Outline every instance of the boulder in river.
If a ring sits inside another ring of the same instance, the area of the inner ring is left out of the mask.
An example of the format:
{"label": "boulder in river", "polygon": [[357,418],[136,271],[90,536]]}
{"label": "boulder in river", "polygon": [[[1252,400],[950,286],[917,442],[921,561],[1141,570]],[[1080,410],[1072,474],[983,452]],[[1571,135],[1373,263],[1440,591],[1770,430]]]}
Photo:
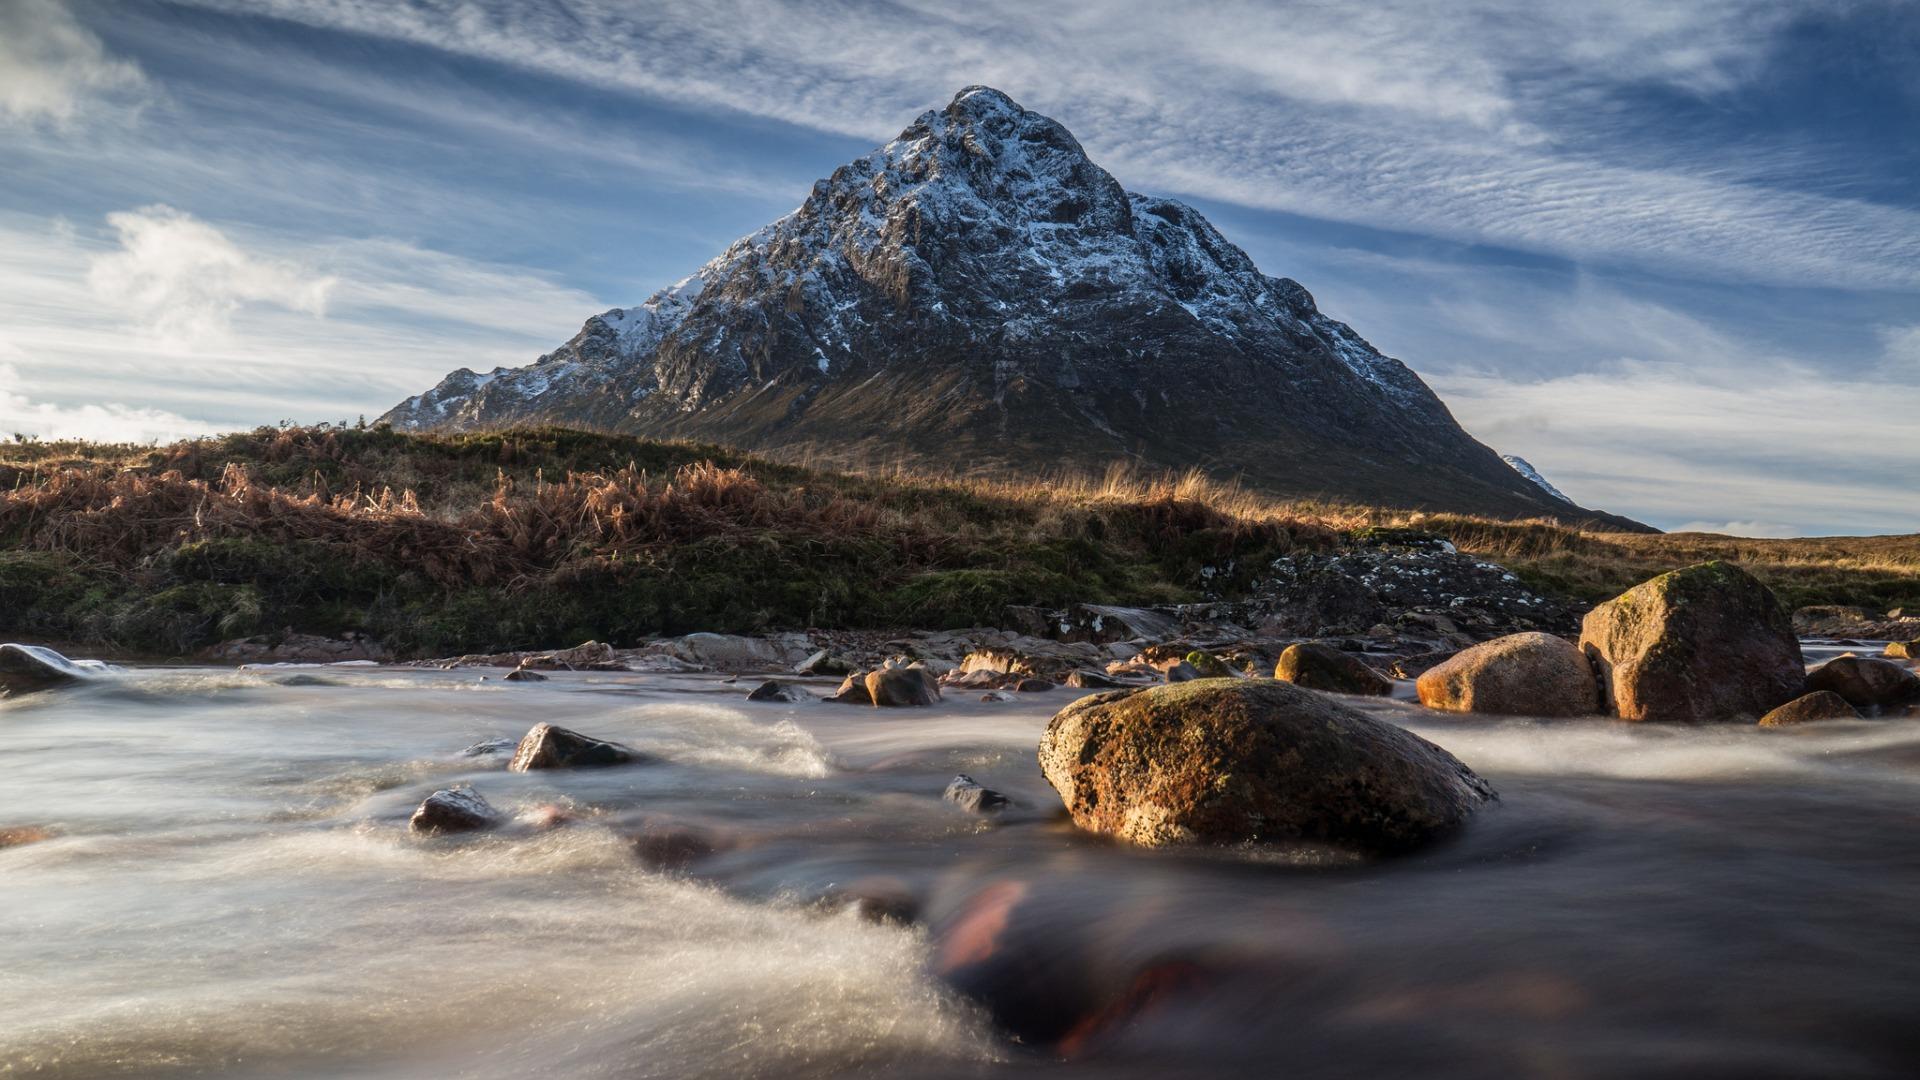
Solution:
{"label": "boulder in river", "polygon": [[1592,715],[1599,711],[1599,690],[1593,667],[1580,648],[1562,637],[1540,632],[1529,632],[1494,639],[1461,652],[1419,675],[1415,686],[1421,703],[1435,710],[1518,716],[1563,717]]}
{"label": "boulder in river", "polygon": [[1084,697],[1056,714],[1040,741],[1040,767],[1079,827],[1148,846],[1188,843],[1225,844],[1306,840],[1371,851],[1392,851],[1414,847],[1457,827],[1478,806],[1496,796],[1489,785],[1446,751],[1392,724],[1290,683],[1269,680],[1213,679]]}
{"label": "boulder in river", "polygon": [[1656,577],[1593,609],[1584,618],[1580,645],[1594,663],[1608,707],[1620,718],[1633,721],[1700,722],[1756,718],[1802,694],[1806,685],[1805,670],[1792,622],[1767,587],[1731,563],[1715,561],[1684,568]]}
{"label": "boulder in river", "polygon": [[981,813],[996,811],[1010,805],[1010,800],[1000,793],[985,787],[966,774],[957,774],[944,791],[944,799],[970,812]]}
{"label": "boulder in river", "polygon": [[499,823],[500,815],[485,799],[468,787],[457,787],[435,791],[427,797],[413,813],[409,825],[411,832],[427,834],[476,831],[491,828]]}
{"label": "boulder in river", "polygon": [[1758,722],[1761,727],[1786,727],[1814,721],[1832,719],[1860,719],[1860,714],[1845,698],[1829,690],[1817,690],[1793,700],[1765,714]]}
{"label": "boulder in river", "polygon": [[590,737],[566,728],[543,722],[530,729],[520,742],[509,765],[510,771],[521,772],[528,770],[620,765],[636,760],[637,754],[622,745]]}
{"label": "boulder in river", "polygon": [[1832,691],[1853,706],[1865,708],[1895,705],[1920,698],[1920,677],[1903,666],[1885,659],[1844,656],[1829,661],[1807,675],[1808,689]]}
{"label": "boulder in river", "polygon": [[1289,646],[1280,654],[1273,678],[1313,690],[1369,696],[1386,696],[1392,693],[1392,682],[1356,656],[1324,644],[1303,641]]}
{"label": "boulder in river", "polygon": [[937,679],[925,668],[916,665],[883,668],[867,674],[865,678],[865,689],[872,704],[876,706],[897,707],[931,706],[941,699]]}
{"label": "boulder in river", "polygon": [[1891,642],[1885,647],[1884,654],[1887,658],[1914,660],[1920,658],[1920,639],[1909,641],[1899,641]]}
{"label": "boulder in river", "polygon": [[527,667],[518,667],[504,676],[505,681],[530,682],[547,681],[548,677],[537,670]]}

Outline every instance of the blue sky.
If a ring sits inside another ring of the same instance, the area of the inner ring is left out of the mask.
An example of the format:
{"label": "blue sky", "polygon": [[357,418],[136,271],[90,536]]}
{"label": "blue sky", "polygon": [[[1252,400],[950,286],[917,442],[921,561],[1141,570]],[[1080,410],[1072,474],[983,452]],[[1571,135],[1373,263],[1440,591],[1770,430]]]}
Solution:
{"label": "blue sky", "polygon": [[497,0],[195,0],[186,3],[0,0],[0,431],[141,438],[378,413],[454,368],[524,363],[571,335],[586,315],[641,299],[798,203],[812,182],[973,82],[989,84],[1062,121],[1126,187],[1190,200],[1271,273],[1300,279],[1330,312],[1423,375],[1483,442],[1528,458],[1574,499],[1662,525],[1773,535],[1920,530],[1920,3],[1768,0],[1203,3],[868,2]]}

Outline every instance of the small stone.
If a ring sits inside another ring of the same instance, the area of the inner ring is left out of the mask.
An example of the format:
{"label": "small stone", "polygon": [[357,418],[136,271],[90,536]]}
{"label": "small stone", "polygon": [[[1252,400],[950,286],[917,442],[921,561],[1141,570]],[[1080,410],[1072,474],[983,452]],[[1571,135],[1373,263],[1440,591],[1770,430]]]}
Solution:
{"label": "small stone", "polygon": [[547,681],[548,677],[533,668],[521,667],[510,672],[504,677],[506,681],[529,682]]}
{"label": "small stone", "polygon": [[629,748],[547,723],[536,724],[522,739],[509,766],[510,771],[521,772],[538,769],[608,766],[629,763],[637,757]]}
{"label": "small stone", "polygon": [[996,811],[1010,805],[1010,800],[1003,795],[981,785],[967,774],[957,774],[945,790],[944,798],[970,812],[981,813]]}
{"label": "small stone", "polygon": [[1860,719],[1860,713],[1840,695],[1829,690],[1821,690],[1804,695],[1765,714],[1758,722],[1761,727],[1785,727],[1813,721],[1832,719]]}
{"label": "small stone", "polygon": [[1117,687],[1121,684],[1115,679],[1103,673],[1077,668],[1066,676],[1065,685],[1072,688],[1105,689]]}
{"label": "small stone", "polygon": [[1884,656],[1897,659],[1920,659],[1920,639],[1909,641],[1888,643],[1884,651]]}
{"label": "small stone", "polygon": [[1193,665],[1184,661],[1169,666],[1165,672],[1165,678],[1168,683],[1175,683],[1196,680],[1204,677],[1200,671]]}
{"label": "small stone", "polygon": [[985,693],[981,697],[981,702],[993,703],[1006,702],[1016,700],[1017,695],[1008,691],[996,690]]}
{"label": "small stone", "polygon": [[488,802],[469,787],[457,787],[435,791],[422,802],[410,819],[409,827],[414,833],[428,834],[476,831],[495,827],[501,816]]}
{"label": "small stone", "polygon": [[485,756],[504,753],[515,749],[518,745],[516,740],[504,738],[496,738],[482,741],[471,745],[461,751],[461,756],[472,757]]}
{"label": "small stone", "polygon": [[761,684],[748,694],[748,701],[760,701],[793,703],[805,700],[810,696],[800,689],[773,680],[769,680]]}
{"label": "small stone", "polygon": [[1016,692],[1025,693],[1047,692],[1055,689],[1057,684],[1045,679],[1029,678],[1018,682],[1013,688]]}

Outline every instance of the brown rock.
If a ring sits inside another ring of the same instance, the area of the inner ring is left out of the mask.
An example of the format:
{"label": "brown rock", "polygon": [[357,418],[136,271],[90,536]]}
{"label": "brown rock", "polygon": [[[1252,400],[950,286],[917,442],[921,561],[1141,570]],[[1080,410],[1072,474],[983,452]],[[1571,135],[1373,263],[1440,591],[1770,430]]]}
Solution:
{"label": "brown rock", "polygon": [[807,692],[797,687],[781,683],[776,680],[770,680],[762,683],[748,694],[748,701],[759,701],[793,703],[807,700],[810,696]]}
{"label": "brown rock", "polygon": [[848,674],[834,694],[828,700],[844,704],[873,705],[873,700],[866,687],[866,673],[856,671]]}
{"label": "brown rock", "polygon": [[1120,685],[1119,681],[1106,674],[1085,669],[1075,669],[1066,676],[1065,685],[1072,688],[1097,689],[1115,688]]}
{"label": "brown rock", "polygon": [[518,745],[509,766],[509,771],[522,772],[537,769],[546,769],[617,765],[635,761],[637,756],[629,749],[618,744],[593,738],[571,730],[547,723],[540,723],[531,728]]}
{"label": "brown rock", "polygon": [[1020,680],[1013,688],[1016,692],[1025,693],[1047,692],[1056,689],[1058,684],[1045,679],[1030,678]]}
{"label": "brown rock", "polygon": [[1878,707],[1898,704],[1920,697],[1920,677],[1901,665],[1884,659],[1844,656],[1831,660],[1806,676],[1808,689],[1831,691],[1857,707]]}
{"label": "brown rock", "polygon": [[521,681],[528,682],[547,681],[547,676],[532,668],[520,667],[510,672],[503,678],[507,681]]}
{"label": "brown rock", "polygon": [[1805,687],[1804,667],[1792,623],[1769,589],[1732,563],[1710,562],[1674,571],[1644,583],[1586,614],[1580,644],[1596,667],[1611,712],[1631,721],[1697,722],[1755,718],[1800,695]]}
{"label": "brown rock", "polygon": [[435,791],[424,800],[412,815],[408,826],[412,832],[426,834],[476,831],[490,828],[499,823],[500,813],[469,787],[457,787]]}
{"label": "brown rock", "polygon": [[1524,716],[1561,717],[1593,715],[1600,710],[1600,692],[1593,668],[1579,646],[1551,634],[1531,632],[1498,638],[1463,651],[1419,676],[1416,687],[1420,701],[1429,708],[1445,711]]}
{"label": "brown rock", "polygon": [[1273,674],[1275,679],[1311,689],[1329,692],[1373,696],[1386,696],[1392,693],[1392,682],[1355,656],[1323,644],[1308,642],[1288,646],[1280,655]]}
{"label": "brown rock", "polygon": [[1898,641],[1889,643],[1884,650],[1885,657],[1900,659],[1920,659],[1920,639],[1909,641]]}
{"label": "brown rock", "polygon": [[866,691],[873,705],[887,707],[908,707],[931,706],[940,699],[939,685],[932,673],[920,666],[884,668],[870,673],[865,677]]}
{"label": "brown rock", "polygon": [[1458,654],[1457,651],[1445,650],[1418,653],[1400,657],[1394,660],[1387,672],[1392,678],[1411,680],[1417,679],[1420,675]]}
{"label": "brown rock", "polygon": [[1860,719],[1860,713],[1836,692],[1820,690],[1802,696],[1769,712],[1759,720],[1759,727],[1781,727],[1828,719]]}
{"label": "brown rock", "polygon": [[1079,827],[1145,845],[1307,840],[1377,851],[1409,848],[1458,826],[1469,812],[1495,795],[1487,784],[1444,750],[1400,728],[1290,683],[1254,679],[1214,679],[1085,697],[1057,713],[1040,741],[1039,765]]}

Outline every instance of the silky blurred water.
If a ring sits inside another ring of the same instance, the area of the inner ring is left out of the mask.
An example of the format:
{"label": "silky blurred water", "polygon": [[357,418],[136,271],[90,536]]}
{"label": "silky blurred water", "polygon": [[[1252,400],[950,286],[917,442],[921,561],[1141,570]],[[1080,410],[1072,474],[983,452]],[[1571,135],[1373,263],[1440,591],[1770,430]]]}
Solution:
{"label": "silky blurred water", "polygon": [[[1776,731],[1436,718],[1400,701],[1364,706],[1445,746],[1495,783],[1503,798],[1455,840],[1413,858],[1369,863],[1326,852],[1139,852],[1074,833],[1033,761],[1039,731],[1072,690],[990,705],[959,694],[935,711],[747,703],[751,680],[564,673],[530,686],[458,672],[328,668],[304,672],[146,669],[100,684],[0,701],[8,754],[0,778],[0,829],[43,826],[53,838],[0,851],[0,1075],[471,1077],[989,1076],[1044,1071],[1126,1076],[1914,1076],[1920,1061],[1920,722],[1860,721]],[[516,737],[540,720],[623,741],[657,760],[623,768],[511,775],[501,754],[462,756],[472,743]],[[513,819],[489,835],[421,839],[405,819],[428,792],[467,783]],[[1013,810],[985,821],[939,798],[956,771],[1013,796]],[[868,922],[849,901],[865,895],[914,911],[912,922]]]}

